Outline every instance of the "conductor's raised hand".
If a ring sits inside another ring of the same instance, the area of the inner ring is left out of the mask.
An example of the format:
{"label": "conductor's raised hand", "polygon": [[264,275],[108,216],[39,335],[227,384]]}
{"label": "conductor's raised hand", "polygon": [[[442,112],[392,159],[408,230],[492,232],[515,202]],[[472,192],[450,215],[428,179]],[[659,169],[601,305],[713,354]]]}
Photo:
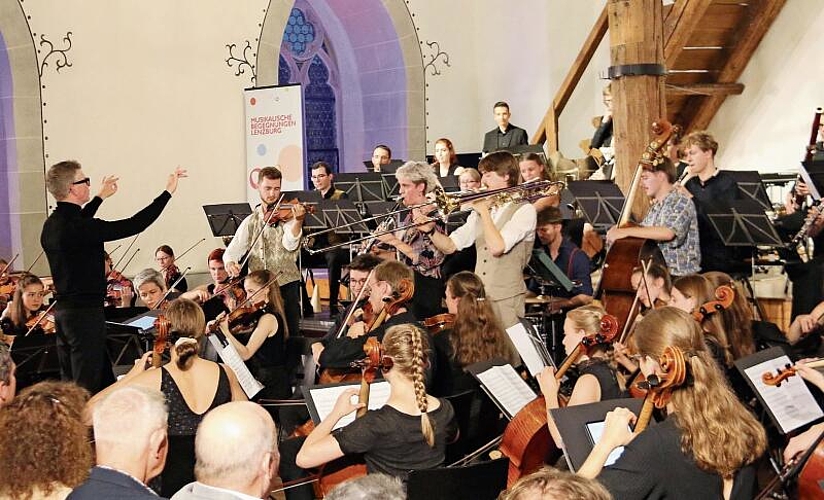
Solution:
{"label": "conductor's raised hand", "polygon": [[117,183],[120,178],[112,175],[110,176],[104,176],[100,190],[97,195],[100,199],[105,199],[116,193],[118,189]]}
{"label": "conductor's raised hand", "polygon": [[177,188],[179,179],[181,178],[188,177],[187,171],[179,166],[173,173],[169,175],[166,186],[166,191],[173,195]]}

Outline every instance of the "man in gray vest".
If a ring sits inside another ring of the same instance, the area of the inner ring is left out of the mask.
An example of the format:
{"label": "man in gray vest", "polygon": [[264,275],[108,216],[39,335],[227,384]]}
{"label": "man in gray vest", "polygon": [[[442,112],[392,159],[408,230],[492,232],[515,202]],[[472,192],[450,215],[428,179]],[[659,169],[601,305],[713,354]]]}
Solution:
{"label": "man in gray vest", "polygon": [[[491,206],[490,198],[483,198],[471,203],[473,210],[464,225],[448,236],[434,230],[434,224],[420,226],[420,230],[429,235],[436,247],[447,255],[475,244],[477,251],[476,273],[482,280],[493,307],[505,328],[512,326],[525,314],[525,298],[526,288],[523,278],[523,270],[529,259],[534,242],[536,225],[536,210],[530,202],[508,202],[501,205]],[[479,163],[478,169],[482,174],[482,182],[490,191],[517,185],[519,178],[519,165],[514,156],[503,150],[486,155]]]}

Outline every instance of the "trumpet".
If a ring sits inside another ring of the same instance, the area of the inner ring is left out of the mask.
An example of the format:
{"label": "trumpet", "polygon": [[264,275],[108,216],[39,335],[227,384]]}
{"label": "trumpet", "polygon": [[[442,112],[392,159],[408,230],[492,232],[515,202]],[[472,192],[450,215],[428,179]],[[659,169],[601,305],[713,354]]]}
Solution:
{"label": "trumpet", "polygon": [[[492,198],[490,206],[494,207],[509,202],[531,202],[547,196],[558,196],[567,184],[561,181],[532,181],[518,185],[486,191],[447,193],[440,187],[435,188],[432,192],[427,194],[428,202],[367,219],[309,234],[304,242],[304,248],[312,255],[345,246],[373,239],[383,235],[405,230],[439,220],[446,222],[449,216],[454,213],[470,211],[467,209],[461,209],[462,205],[486,198]],[[366,221],[382,218],[413,209],[431,205],[435,205],[434,215],[428,217],[424,220],[400,226],[393,229],[379,229],[372,233],[363,237],[318,249],[308,248],[307,242],[310,237],[362,223]]]}

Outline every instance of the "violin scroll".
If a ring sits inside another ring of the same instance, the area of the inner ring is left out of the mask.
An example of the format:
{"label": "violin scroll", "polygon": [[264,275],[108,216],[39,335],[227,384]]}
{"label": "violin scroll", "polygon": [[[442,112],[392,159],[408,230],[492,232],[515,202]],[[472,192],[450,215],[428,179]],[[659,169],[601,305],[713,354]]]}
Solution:
{"label": "violin scroll", "polygon": [[693,316],[696,321],[701,322],[706,317],[716,312],[728,309],[734,301],[735,297],[735,290],[730,286],[726,285],[717,286],[715,293],[716,300],[709,301],[701,305],[698,309],[693,312]]}
{"label": "violin scroll", "polygon": [[155,334],[154,344],[152,352],[152,366],[156,368],[160,367],[162,362],[162,355],[169,346],[169,334],[171,327],[171,323],[164,315],[159,315],[154,322]]}

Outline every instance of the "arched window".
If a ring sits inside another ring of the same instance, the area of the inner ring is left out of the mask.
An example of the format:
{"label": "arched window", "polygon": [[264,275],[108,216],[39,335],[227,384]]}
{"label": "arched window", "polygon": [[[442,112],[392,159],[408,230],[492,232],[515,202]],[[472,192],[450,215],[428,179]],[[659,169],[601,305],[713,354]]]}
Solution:
{"label": "arched window", "polygon": [[338,73],[334,55],[327,41],[323,27],[314,12],[305,0],[297,0],[287,22],[280,51],[278,76],[280,85],[299,83],[303,85],[306,132],[306,157],[307,165],[323,160],[331,164],[334,171],[338,171],[339,153],[337,134],[339,112],[337,95],[339,90]]}

